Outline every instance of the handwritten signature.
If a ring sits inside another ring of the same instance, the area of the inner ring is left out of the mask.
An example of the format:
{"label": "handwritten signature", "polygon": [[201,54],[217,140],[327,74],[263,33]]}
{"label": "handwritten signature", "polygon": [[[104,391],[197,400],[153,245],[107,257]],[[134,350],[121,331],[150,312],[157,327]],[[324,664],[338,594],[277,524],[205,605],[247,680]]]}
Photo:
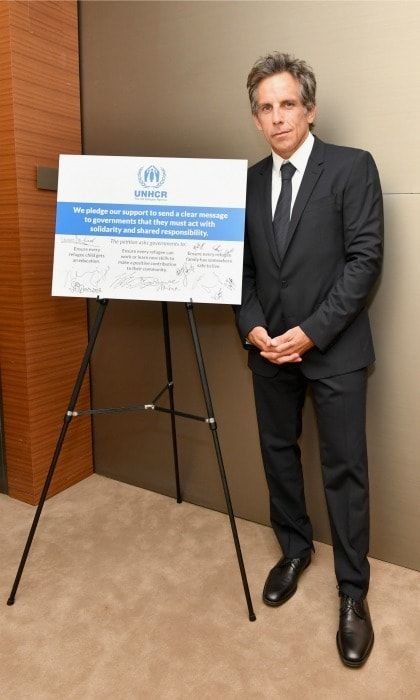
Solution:
{"label": "handwritten signature", "polygon": [[87,246],[94,245],[96,247],[100,247],[98,242],[95,238],[91,238],[84,236],[74,235],[76,236],[64,236],[60,239],[60,243],[70,245],[78,244]]}
{"label": "handwritten signature", "polygon": [[65,286],[73,292],[78,294],[82,294],[86,292],[93,293],[99,292],[104,281],[110,269],[110,265],[105,268],[96,268],[92,270],[86,270],[82,272],[71,270],[68,271],[66,277]]}
{"label": "handwritten signature", "polygon": [[149,286],[153,287],[157,287],[161,282],[158,277],[146,276],[133,273],[122,273],[115,278],[111,284],[111,288],[119,288],[123,287],[128,289],[137,288],[141,289]]}

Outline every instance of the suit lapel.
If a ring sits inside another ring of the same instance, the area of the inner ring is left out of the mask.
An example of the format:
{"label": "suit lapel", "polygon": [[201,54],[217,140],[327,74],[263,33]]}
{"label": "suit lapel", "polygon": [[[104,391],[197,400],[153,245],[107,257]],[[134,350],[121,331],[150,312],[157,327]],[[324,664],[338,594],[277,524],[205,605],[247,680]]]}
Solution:
{"label": "suit lapel", "polygon": [[284,250],[283,260],[295,232],[300,219],[315,186],[323,170],[324,154],[324,143],[316,137],[314,143],[302,180],[293,208]]}
{"label": "suit lapel", "polygon": [[259,193],[261,212],[261,219],[263,223],[263,227],[269,248],[277,265],[280,266],[280,261],[274,237],[272,225],[272,172],[273,164],[271,156],[263,161],[260,171],[260,195]]}

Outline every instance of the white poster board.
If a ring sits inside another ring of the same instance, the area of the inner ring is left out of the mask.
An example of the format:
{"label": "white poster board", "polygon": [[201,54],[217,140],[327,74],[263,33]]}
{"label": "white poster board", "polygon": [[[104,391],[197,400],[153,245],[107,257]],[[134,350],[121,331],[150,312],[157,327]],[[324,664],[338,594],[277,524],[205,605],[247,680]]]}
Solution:
{"label": "white poster board", "polygon": [[247,166],[246,160],[196,159],[61,155],[59,163],[56,227],[52,294],[56,296],[182,301],[234,304],[241,302],[242,268]]}

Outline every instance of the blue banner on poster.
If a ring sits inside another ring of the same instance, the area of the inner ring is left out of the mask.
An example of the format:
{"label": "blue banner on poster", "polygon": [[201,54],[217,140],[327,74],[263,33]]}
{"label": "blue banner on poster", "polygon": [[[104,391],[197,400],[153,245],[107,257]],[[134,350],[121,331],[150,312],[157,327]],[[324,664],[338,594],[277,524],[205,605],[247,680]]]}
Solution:
{"label": "blue banner on poster", "polygon": [[244,209],[232,208],[151,205],[147,204],[142,206],[135,205],[76,202],[57,202],[56,234],[72,235],[117,236],[147,238],[157,237],[195,240],[242,241],[244,228]]}

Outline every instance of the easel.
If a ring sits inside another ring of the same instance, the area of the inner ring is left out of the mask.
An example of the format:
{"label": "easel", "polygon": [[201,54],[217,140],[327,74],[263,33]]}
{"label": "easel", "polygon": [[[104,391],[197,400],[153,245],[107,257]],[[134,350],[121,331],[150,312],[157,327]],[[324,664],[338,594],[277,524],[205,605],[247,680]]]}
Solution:
{"label": "easel", "polygon": [[[248,610],[249,620],[254,622],[256,618],[253,608],[237,530],[217,432],[217,425],[214,414],[194,313],[192,300],[185,304],[192,336],[201,384],[207,412],[207,418],[175,410],[170,337],[167,301],[162,303],[162,315],[167,379],[167,383],[149,404],[114,408],[95,409],[80,411],[75,410],[77,401],[84,377],[87,370],[108,303],[109,299],[97,299],[99,306],[91,331],[90,336],[64,418],[61,430],[29,534],[7,604],[14,605],[15,597],[51,482],[67,431],[72,419],[77,416],[131,411],[152,410],[170,414],[177,502],[182,503],[179,473],[175,416],[206,422],[211,430],[230,522]],[[157,401],[168,391],[170,408],[158,406]]]}

